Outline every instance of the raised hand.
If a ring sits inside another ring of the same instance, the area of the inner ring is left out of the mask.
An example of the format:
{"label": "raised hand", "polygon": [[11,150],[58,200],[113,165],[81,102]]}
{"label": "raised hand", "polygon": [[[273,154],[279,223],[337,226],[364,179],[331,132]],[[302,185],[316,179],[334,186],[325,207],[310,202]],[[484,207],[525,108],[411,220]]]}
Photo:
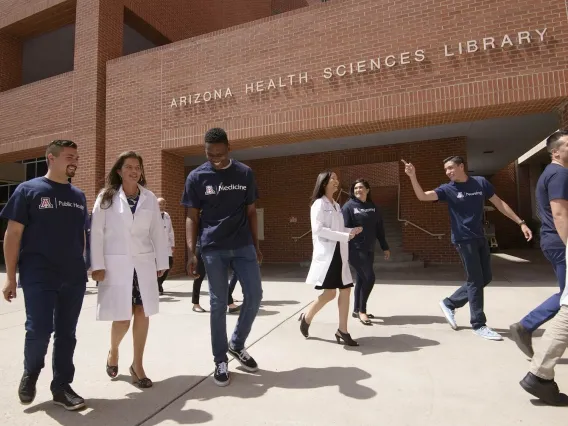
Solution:
{"label": "raised hand", "polygon": [[405,172],[409,177],[415,176],[415,170],[414,166],[410,163],[407,163],[405,160],[401,159],[402,162],[405,166]]}

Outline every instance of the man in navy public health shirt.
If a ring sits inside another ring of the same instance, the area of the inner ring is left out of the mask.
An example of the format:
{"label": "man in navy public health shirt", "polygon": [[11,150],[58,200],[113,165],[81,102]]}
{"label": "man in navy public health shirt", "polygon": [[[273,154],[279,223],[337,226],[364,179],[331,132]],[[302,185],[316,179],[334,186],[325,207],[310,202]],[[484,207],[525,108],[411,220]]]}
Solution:
{"label": "man in navy public health shirt", "polygon": [[[187,233],[189,256],[188,271],[191,277],[196,277],[197,258],[194,253],[199,233],[201,253],[208,278],[210,290],[212,347],[215,365],[214,380],[218,386],[227,386],[230,381],[227,352],[240,362],[244,369],[253,372],[258,370],[257,362],[245,351],[245,343],[259,309],[262,297],[262,290],[259,264],[262,260],[262,255],[259,249],[257,234],[257,218],[255,202],[258,197],[255,179],[252,171],[248,166],[229,158],[229,143],[225,130],[218,128],[212,128],[205,134],[205,151],[208,161],[191,172],[186,181],[182,204],[188,208]],[[241,283],[244,299],[236,327],[229,343],[227,342],[226,317],[229,290],[228,285],[228,270],[229,266],[235,271]]]}
{"label": "man in navy public health shirt", "polygon": [[527,240],[532,239],[532,233],[524,221],[519,218],[508,205],[497,196],[491,183],[482,177],[470,177],[465,173],[463,157],[453,156],[444,160],[444,169],[451,182],[443,184],[434,190],[424,192],[417,180],[414,166],[402,160],[405,166],[405,172],[410,178],[415,194],[420,201],[447,201],[451,227],[451,240],[460,255],[467,277],[467,282],[451,296],[440,302],[440,307],[451,327],[456,330],[455,309],[463,307],[469,301],[472,328],[474,333],[489,340],[503,340],[500,335],[486,325],[486,317],[483,309],[484,301],[484,287],[492,281],[492,275],[489,245],[484,234],[484,206],[486,198],[503,214],[518,224]]}
{"label": "man in navy public health shirt", "polygon": [[37,378],[44,366],[44,360],[52,332],[55,331],[53,350],[53,379],[50,385],[54,402],[69,410],[81,409],[85,404],[83,398],[76,394],[71,387],[75,371],[73,359],[76,342],[75,333],[88,279],[84,257],[87,207],[84,193],[70,184],[67,179],[74,177],[78,162],[77,146],[73,141],[55,140],[47,147],[46,154],[48,169],[46,176],[33,179],[19,185],[0,214],[8,223],[4,244],[7,280],[3,290],[4,298],[9,302],[16,297],[16,267],[18,266],[20,283],[23,291],[26,313],[24,356],[24,371],[18,392],[21,404],[30,404],[35,399]]}
{"label": "man in navy public health shirt", "polygon": [[565,287],[566,277],[566,244],[559,235],[555,223],[559,221],[566,221],[568,217],[568,158],[568,151],[561,148],[568,143],[568,132],[560,131],[550,136],[547,140],[547,149],[551,156],[551,162],[545,169],[539,178],[536,188],[537,213],[541,221],[540,243],[544,256],[549,260],[553,267],[559,284],[559,292],[549,298],[527,315],[518,323],[511,325],[511,330],[513,339],[521,350],[530,358],[534,355],[532,344],[532,333],[537,329],[556,315],[560,308],[560,298]]}

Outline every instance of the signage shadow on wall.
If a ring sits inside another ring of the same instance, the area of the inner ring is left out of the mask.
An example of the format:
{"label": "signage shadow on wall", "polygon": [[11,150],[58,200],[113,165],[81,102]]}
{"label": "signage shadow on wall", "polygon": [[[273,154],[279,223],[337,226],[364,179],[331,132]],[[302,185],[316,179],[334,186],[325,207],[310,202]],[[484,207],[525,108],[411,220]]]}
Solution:
{"label": "signage shadow on wall", "polygon": [[361,85],[370,85],[375,86],[388,80],[394,78],[402,80],[418,76],[424,73],[431,73],[433,69],[432,61],[426,57],[422,62],[414,62],[403,67],[396,67],[371,71],[363,73],[356,73],[342,77],[334,76],[324,81],[333,89],[338,90],[345,88],[351,89]]}
{"label": "signage shadow on wall", "polygon": [[287,87],[283,90],[272,90],[259,92],[257,91],[246,94],[247,98],[252,102],[257,103],[272,100],[277,100],[284,97],[287,100],[291,100],[298,96],[306,95],[315,93],[315,84],[313,78],[309,78],[307,82],[300,85],[296,85],[289,87]]}
{"label": "signage shadow on wall", "polygon": [[237,105],[237,99],[232,96],[230,97],[226,97],[215,102],[199,103],[192,106],[190,108],[186,107],[176,108],[174,109],[176,118],[185,117],[196,117],[205,115],[209,115],[213,113],[219,112],[226,109],[233,108]]}
{"label": "signage shadow on wall", "polygon": [[548,36],[548,38],[537,45],[530,46],[522,45],[523,46],[516,45],[508,47],[505,49],[489,49],[477,52],[473,55],[465,55],[465,57],[456,55],[447,58],[453,68],[458,68],[466,66],[477,65],[493,66],[501,64],[505,66],[511,66],[512,64],[534,58],[538,58],[540,61],[544,60],[543,53],[555,56],[559,44],[559,40],[552,36]]}

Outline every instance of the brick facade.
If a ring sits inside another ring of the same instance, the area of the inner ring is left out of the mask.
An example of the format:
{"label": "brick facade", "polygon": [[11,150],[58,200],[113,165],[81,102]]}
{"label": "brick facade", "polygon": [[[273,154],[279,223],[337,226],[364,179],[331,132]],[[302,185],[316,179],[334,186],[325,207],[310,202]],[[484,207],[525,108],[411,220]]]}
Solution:
{"label": "brick facade", "polygon": [[[568,37],[565,4],[553,0],[474,2],[467,4],[453,0],[384,3],[372,0],[0,0],[0,58],[8,58],[8,65],[0,61],[0,162],[25,158],[41,152],[50,138],[69,137],[77,141],[84,161],[75,181],[86,193],[91,205],[107,171],[121,150],[137,149],[143,156],[150,189],[167,198],[178,243],[184,238],[183,209],[177,205],[183,188],[184,155],[201,155],[204,131],[218,124],[228,131],[234,149],[307,141],[554,110],[568,95]],[[397,165],[401,192],[401,216],[432,232],[446,234],[440,241],[411,226],[403,227],[404,249],[434,263],[456,258],[450,245],[446,207],[417,202],[402,169],[401,157],[415,164],[423,187],[431,188],[446,180],[440,160],[450,154],[466,154],[466,138],[418,142],[330,153],[250,161],[257,173],[265,210],[267,260],[304,261],[309,240],[294,244],[291,237],[307,227],[307,204],[302,202],[322,167],[333,168],[348,181],[358,174],[381,183],[380,173],[393,177],[388,186],[376,185],[386,204],[397,200],[393,174],[386,172]],[[61,11],[63,23],[71,16],[76,25],[75,66],[72,72],[18,88],[18,43],[32,28],[53,28]],[[174,43],[121,58],[125,7]],[[498,44],[506,33],[514,40],[511,46],[457,55],[459,43],[493,36]],[[232,96],[192,105],[171,107],[171,100],[231,89]],[[529,31],[534,42],[518,45],[518,31]],[[287,86],[268,89],[271,81]],[[547,28],[543,42],[536,31]],[[175,272],[182,270],[183,263],[176,260]],[[298,220],[293,224],[285,219],[295,214]],[[291,199],[287,186],[299,193]],[[253,84],[253,93],[247,93],[247,84]],[[496,180],[509,178],[505,171]],[[445,56],[445,44],[453,56]]]}

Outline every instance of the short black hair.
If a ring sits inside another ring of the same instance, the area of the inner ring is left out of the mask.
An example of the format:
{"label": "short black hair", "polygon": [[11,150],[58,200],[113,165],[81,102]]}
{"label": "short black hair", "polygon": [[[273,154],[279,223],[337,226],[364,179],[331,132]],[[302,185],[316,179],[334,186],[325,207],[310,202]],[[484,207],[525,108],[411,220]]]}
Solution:
{"label": "short black hair", "polygon": [[559,129],[548,137],[546,140],[546,147],[548,152],[551,153],[553,149],[557,149],[560,147],[561,143],[561,139],[566,136],[568,136],[568,130],[564,129]]}
{"label": "short black hair", "polygon": [[48,146],[46,150],[45,156],[47,161],[48,154],[52,154],[57,158],[61,152],[65,147],[69,147],[77,150],[77,144],[70,140],[53,140]]}
{"label": "short black hair", "polygon": [[456,164],[457,165],[464,164],[464,160],[463,157],[459,156],[450,156],[443,160],[443,164],[445,164],[448,162],[452,162]]}
{"label": "short black hair", "polygon": [[226,133],[224,129],[220,128],[211,128],[206,132],[204,140],[205,144],[214,143],[223,143],[228,146],[228,138]]}

